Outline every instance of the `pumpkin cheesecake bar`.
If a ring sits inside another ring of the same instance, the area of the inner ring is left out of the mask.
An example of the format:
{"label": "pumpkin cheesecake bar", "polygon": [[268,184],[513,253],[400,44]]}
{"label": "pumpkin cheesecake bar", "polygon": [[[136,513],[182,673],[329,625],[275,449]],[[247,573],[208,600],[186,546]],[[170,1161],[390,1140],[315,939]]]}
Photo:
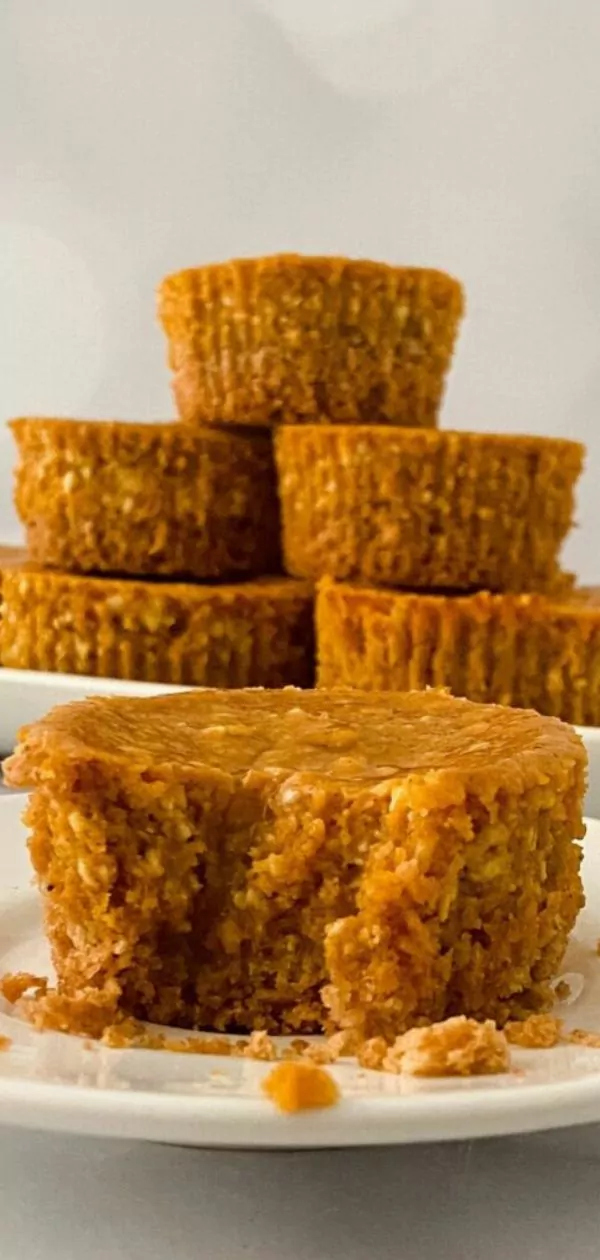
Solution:
{"label": "pumpkin cheesecake bar", "polygon": [[167,277],[158,288],[159,316],[168,339],[175,398],[181,419],[195,425],[204,423],[269,425],[281,422],[332,421],[434,426],[463,308],[463,289],[455,279],[439,271],[340,258],[281,255],[192,268]]}
{"label": "pumpkin cheesecake bar", "polygon": [[0,663],[7,667],[178,684],[222,687],[312,685],[314,667],[312,590],[309,584],[284,578],[265,578],[232,584],[190,584],[116,578],[96,578],[47,570],[24,563],[8,567],[3,571],[0,629]]}
{"label": "pumpkin cheesecake bar", "polygon": [[497,435],[464,432],[403,430],[374,426],[313,426],[284,426],[276,435],[285,568],[296,576],[362,580],[366,584],[464,590],[480,588],[523,591],[548,588],[559,580],[558,551],[572,523],[575,485],[583,464],[584,448],[576,442],[551,438]]}
{"label": "pumpkin cheesecake bar", "polygon": [[458,1014],[499,1021],[545,1007],[583,896],[579,872],[586,753],[572,728],[532,712],[477,705],[436,692],[374,693],[281,690],[201,691],[149,699],[97,698],[57,709],[21,733],[16,753],[4,764],[8,784],[33,789],[27,813],[31,855],[41,889],[60,993],[76,1002],[107,1000],[116,1013],[187,1026],[293,1032],[335,1027],[392,1041],[404,1028]]}
{"label": "pumpkin cheesecake bar", "polygon": [[211,578],[279,571],[280,566],[278,505],[271,443],[268,435],[199,429],[194,432],[176,423],[141,423],[78,421],[30,417],[12,421],[11,428],[20,454],[15,479],[15,504],[23,523],[30,557],[38,563],[76,571]]}
{"label": "pumpkin cheesecake bar", "polygon": [[584,587],[559,598],[528,594],[496,594],[448,595],[356,587],[324,580],[319,589],[316,608],[319,683],[325,687],[344,686],[378,690],[443,686],[474,701],[490,702],[534,709],[582,725],[600,725],[600,589]]}

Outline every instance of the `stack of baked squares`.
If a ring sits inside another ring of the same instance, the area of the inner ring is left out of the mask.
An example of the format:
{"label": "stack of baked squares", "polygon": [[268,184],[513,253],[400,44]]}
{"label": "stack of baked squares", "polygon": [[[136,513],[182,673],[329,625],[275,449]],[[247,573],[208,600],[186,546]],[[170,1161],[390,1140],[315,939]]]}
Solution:
{"label": "stack of baked squares", "polygon": [[579,722],[600,722],[600,608],[593,591],[577,591],[560,568],[559,554],[573,518],[574,487],[583,463],[583,447],[566,439],[441,431],[435,425],[463,307],[462,286],[443,272],[332,258],[274,257],[190,269],[168,277],[159,288],[159,316],[167,334],[179,422],[160,424],[105,423],[27,418],[12,422],[21,459],[16,474],[16,504],[26,529],[28,556],[5,564],[1,656],[3,665],[221,687],[310,685],[313,674],[312,600],[316,585],[318,682],[393,690],[441,685],[475,700],[529,706]]}

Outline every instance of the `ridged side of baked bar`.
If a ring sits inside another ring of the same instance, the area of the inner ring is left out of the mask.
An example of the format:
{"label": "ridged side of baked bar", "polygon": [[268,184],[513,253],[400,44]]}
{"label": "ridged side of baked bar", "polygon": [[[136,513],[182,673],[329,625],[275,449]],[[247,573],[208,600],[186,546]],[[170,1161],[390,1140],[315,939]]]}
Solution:
{"label": "ridged side of baked bar", "polygon": [[127,424],[120,422],[65,421],[32,417],[13,421],[11,426],[20,453],[15,475],[15,504],[25,528],[30,557],[38,563],[75,571],[212,578],[280,571],[279,516],[271,438],[266,434],[189,430],[178,424]]}
{"label": "ridged side of baked bar", "polygon": [[168,584],[104,578],[95,579],[24,567],[4,571],[0,631],[0,662],[6,667],[52,671],[179,684],[225,687],[311,685],[314,667],[312,592],[308,584],[280,579],[241,583],[237,586]]}
{"label": "ridged side of baked bar", "polygon": [[319,590],[316,607],[318,682],[322,687],[351,686],[367,690],[394,690],[441,686],[474,701],[530,708],[581,725],[600,725],[600,606],[576,599],[559,604],[541,596],[480,593],[472,596],[446,596],[357,588],[325,582]]}
{"label": "ridged side of baked bar", "polygon": [[573,519],[575,483],[582,467],[583,449],[579,444],[557,439],[523,438],[453,432],[412,431],[371,426],[311,426],[283,426],[276,435],[285,568],[296,576],[362,580],[366,583],[423,588],[523,590],[551,588],[559,578],[558,554]]}
{"label": "ridged side of baked bar", "polygon": [[337,422],[365,421],[427,427],[434,426],[463,308],[462,286],[445,273],[328,258],[316,259],[282,256],[190,269],[165,278],[159,290],[159,315],[169,341],[169,361],[174,373],[174,394],[181,418],[191,423],[214,422],[260,424],[327,419]]}

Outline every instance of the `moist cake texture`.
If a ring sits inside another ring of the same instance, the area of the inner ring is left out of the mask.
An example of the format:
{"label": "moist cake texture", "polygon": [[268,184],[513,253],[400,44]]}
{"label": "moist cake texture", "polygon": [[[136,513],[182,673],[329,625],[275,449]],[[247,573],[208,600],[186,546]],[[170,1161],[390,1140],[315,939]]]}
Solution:
{"label": "moist cake texture", "polygon": [[226,687],[312,685],[314,674],[313,592],[309,584],[285,578],[265,578],[230,584],[193,584],[75,575],[49,570],[24,562],[7,566],[2,575],[2,614],[0,620],[0,663],[5,667],[199,686]]}
{"label": "moist cake texture", "polygon": [[582,725],[600,725],[600,589],[583,587],[557,599],[536,595],[478,593],[471,595],[444,595],[357,587],[324,580],[320,586],[316,607],[318,681],[323,687],[352,686],[367,690],[442,687],[473,700],[534,709]]}
{"label": "moist cake texture", "polygon": [[529,712],[468,703],[437,692],[373,693],[276,691],[200,692],[149,699],[98,698],[56,709],[24,732],[4,771],[8,784],[33,789],[27,812],[31,855],[41,889],[60,993],[74,999],[110,1000],[117,1013],[185,1026],[294,1032],[339,1027],[363,1039],[381,1036],[391,1043],[405,1028],[459,1014],[501,1022],[548,1006],[551,986],[583,897],[579,871],[586,755],[579,737],[561,722]]}
{"label": "moist cake texture", "polygon": [[276,435],[285,568],[295,576],[315,578],[326,576],[394,586],[525,591],[553,587],[560,578],[559,551],[572,522],[575,484],[582,467],[584,448],[576,442],[550,438],[392,429],[379,426],[310,426],[283,426]]}
{"label": "moist cake texture", "polygon": [[33,418],[21,418],[10,423],[20,456],[15,476],[15,503],[26,532],[26,541],[32,559],[41,564],[75,571],[210,578],[280,571],[278,502],[271,441],[267,434],[199,429],[194,432],[176,423],[153,424]]}
{"label": "moist cake texture", "polygon": [[230,423],[264,425],[321,420],[427,426],[434,426],[463,308],[462,285],[443,272],[340,258],[281,255],[189,269],[167,277],[159,288],[159,316],[168,339],[175,398],[181,418],[190,423]]}

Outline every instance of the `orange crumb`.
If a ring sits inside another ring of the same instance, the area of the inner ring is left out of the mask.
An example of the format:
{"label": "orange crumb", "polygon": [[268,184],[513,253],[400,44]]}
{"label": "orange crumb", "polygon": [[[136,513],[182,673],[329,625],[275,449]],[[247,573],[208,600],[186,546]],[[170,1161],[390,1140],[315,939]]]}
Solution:
{"label": "orange crumb", "polygon": [[383,1060],[383,1071],[427,1077],[484,1075],[506,1072],[510,1067],[510,1054],[507,1039],[491,1019],[481,1023],[461,1015],[426,1027],[412,1029],[396,1039]]}
{"label": "orange crumb", "polygon": [[211,1055],[225,1057],[230,1057],[232,1050],[231,1043],[225,1038],[217,1036],[201,1037],[190,1037],[180,1038],[164,1038],[164,1045],[157,1047],[172,1052],[200,1055],[207,1056]]}
{"label": "orange crumb", "polygon": [[317,1065],[330,1065],[337,1061],[337,1056],[332,1048],[325,1042],[309,1044],[302,1052],[302,1058]]}
{"label": "orange crumb", "polygon": [[358,1047],[357,1054],[357,1058],[358,1064],[362,1067],[373,1070],[381,1070],[385,1059],[389,1049],[387,1042],[381,1037],[377,1037],[366,1041]]}
{"label": "orange crumb", "polygon": [[130,1048],[205,1056],[236,1057],[241,1055],[248,1058],[267,1060],[275,1059],[277,1055],[274,1045],[263,1032],[253,1034],[249,1041],[235,1043],[222,1036],[206,1036],[192,1035],[181,1037],[170,1036],[166,1033],[156,1033],[148,1031],[143,1023],[134,1019],[124,1019],[108,1026],[104,1029],[101,1040],[106,1047],[123,1049]]}
{"label": "orange crumb", "polygon": [[571,987],[565,979],[561,979],[556,985],[554,990],[555,996],[559,1001],[566,1001],[571,995]]}
{"label": "orange crumb", "polygon": [[123,1049],[138,1045],[140,1040],[144,1037],[145,1033],[144,1025],[135,1018],[124,1018],[108,1025],[103,1031],[100,1039],[103,1045],[113,1048]]}
{"label": "orange crumb", "polygon": [[327,1038],[327,1045],[334,1056],[335,1060],[342,1057],[353,1056],[357,1054],[360,1043],[359,1035],[355,1029],[344,1029],[336,1032]]}
{"label": "orange crumb", "polygon": [[0,1052],[6,1051],[12,1046],[12,1041],[10,1037],[2,1035],[0,1035]]}
{"label": "orange crumb", "polygon": [[48,979],[28,972],[18,972],[16,973],[8,973],[0,978],[0,993],[9,1003],[13,1004],[20,1000],[29,990],[35,989],[35,996],[43,996],[48,991]]}
{"label": "orange crumb", "polygon": [[[20,989],[25,995],[17,998],[17,1012],[38,1031],[57,1031],[100,1040],[107,1027],[115,1023],[115,997],[114,986],[108,985],[105,990],[85,989],[75,996],[67,996],[47,987],[47,980],[39,981],[39,977],[32,977],[38,986],[30,997],[26,991],[33,985],[21,982]],[[11,991],[18,992],[19,986],[8,986]]]}
{"label": "orange crumb", "polygon": [[552,1048],[563,1040],[563,1021],[549,1015],[539,1014],[530,1016],[522,1021],[510,1021],[504,1028],[505,1037],[509,1043],[525,1048],[536,1049]]}
{"label": "orange crumb", "polygon": [[569,1033],[567,1038],[569,1043],[581,1045],[589,1048],[600,1049],[600,1034],[586,1031],[581,1029],[575,1029]]}
{"label": "orange crumb", "polygon": [[336,1082],[326,1069],[307,1062],[288,1062],[280,1063],[272,1069],[262,1083],[262,1089],[281,1111],[292,1113],[307,1109],[330,1107],[340,1100],[340,1092]]}
{"label": "orange crumb", "polygon": [[242,1051],[242,1057],[265,1061],[273,1061],[277,1059],[277,1052],[273,1042],[265,1031],[253,1031],[247,1044]]}
{"label": "orange crumb", "polygon": [[101,1037],[107,1023],[107,1011],[100,1000],[97,1006],[86,997],[78,998],[67,998],[55,992],[50,992],[46,995],[21,998],[17,1010],[35,1028],[40,1031],[57,1031],[97,1039]]}
{"label": "orange crumb", "polygon": [[103,1044],[111,1048],[133,1048],[195,1055],[228,1057],[235,1053],[235,1045],[225,1037],[217,1036],[195,1036],[173,1037],[165,1033],[154,1033],[149,1031],[142,1022],[135,1019],[125,1019],[106,1028],[101,1039]]}

